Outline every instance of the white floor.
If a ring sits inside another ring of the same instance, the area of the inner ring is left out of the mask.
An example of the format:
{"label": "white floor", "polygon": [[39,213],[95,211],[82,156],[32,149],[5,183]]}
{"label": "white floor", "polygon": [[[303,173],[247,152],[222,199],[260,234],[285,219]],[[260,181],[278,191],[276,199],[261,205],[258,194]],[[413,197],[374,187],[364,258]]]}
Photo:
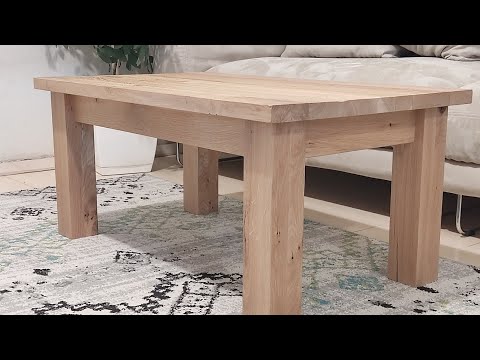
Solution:
{"label": "white floor", "polygon": [[[389,219],[388,215],[389,197],[389,182],[371,179],[363,177],[307,167],[305,207],[305,216],[310,219],[380,240],[388,241]],[[480,233],[472,237],[463,237],[456,232],[454,222],[455,197],[447,193],[444,198],[444,213],[448,213],[442,219],[441,247],[440,256],[471,265],[480,266]],[[48,169],[53,167],[53,159],[39,159],[26,162],[4,163],[0,165],[0,192],[4,192],[55,185],[55,176],[53,170],[38,171],[38,169]],[[242,199],[243,184],[242,179],[243,165],[241,160],[222,162],[220,166],[219,189],[220,194]],[[156,158],[151,175],[180,184],[183,180],[182,168],[177,165],[174,157]],[[464,220],[466,226],[480,226],[480,199],[469,198],[465,203]],[[98,179],[106,177],[97,175]]]}

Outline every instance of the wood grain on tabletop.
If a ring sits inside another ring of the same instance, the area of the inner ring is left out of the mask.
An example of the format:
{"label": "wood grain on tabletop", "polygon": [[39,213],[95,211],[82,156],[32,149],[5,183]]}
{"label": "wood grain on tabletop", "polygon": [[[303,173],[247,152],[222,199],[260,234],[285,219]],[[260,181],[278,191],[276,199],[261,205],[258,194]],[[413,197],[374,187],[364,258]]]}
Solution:
{"label": "wood grain on tabletop", "polygon": [[472,91],[460,89],[441,89],[418,87],[360,84],[315,80],[303,80],[288,78],[278,78],[211,73],[173,73],[167,74],[87,76],[73,77],[37,78],[33,81],[36,88],[61,93],[154,106],[199,113],[217,115],[264,122],[287,122],[351,116],[420,109],[470,103],[472,99]]}

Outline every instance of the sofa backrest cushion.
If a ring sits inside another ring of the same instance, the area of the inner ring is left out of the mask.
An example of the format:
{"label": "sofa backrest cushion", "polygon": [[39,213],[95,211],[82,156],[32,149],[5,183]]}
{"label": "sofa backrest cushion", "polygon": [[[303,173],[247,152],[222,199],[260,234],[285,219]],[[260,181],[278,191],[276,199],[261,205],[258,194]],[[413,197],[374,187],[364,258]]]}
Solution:
{"label": "sofa backrest cushion", "polygon": [[266,57],[279,57],[285,49],[286,45],[157,45],[155,49],[155,72],[181,72],[204,71],[221,64],[233,61],[251,58]]}
{"label": "sofa backrest cushion", "polygon": [[402,45],[402,47],[419,55],[424,56],[440,57],[451,60],[464,61],[471,61],[480,60],[480,45]]}
{"label": "sofa backrest cushion", "polygon": [[401,46],[395,45],[287,45],[285,50],[281,56],[284,57],[305,57],[328,58],[352,58],[357,57],[364,58],[397,57],[407,52]]}

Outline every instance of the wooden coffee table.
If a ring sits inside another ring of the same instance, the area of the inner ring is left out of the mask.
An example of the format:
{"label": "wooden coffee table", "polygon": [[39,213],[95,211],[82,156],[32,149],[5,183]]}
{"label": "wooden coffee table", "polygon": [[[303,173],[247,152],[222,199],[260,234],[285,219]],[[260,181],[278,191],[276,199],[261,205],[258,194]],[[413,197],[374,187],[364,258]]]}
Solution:
{"label": "wooden coffee table", "polygon": [[96,176],[94,162],[94,125],[155,137],[184,144],[184,206],[186,211],[196,214],[206,214],[218,210],[218,151],[245,156],[243,312],[247,314],[299,314],[301,310],[305,158],[314,156],[387,146],[394,147],[388,278],[414,287],[437,280],[438,270],[443,177],[448,106],[471,103],[472,90],[441,89],[342,83],[336,82],[204,73],[178,73],[173,74],[81,77],[35,78],[35,88],[52,91],[52,105],[59,231],[63,235],[73,239],[97,234]]}

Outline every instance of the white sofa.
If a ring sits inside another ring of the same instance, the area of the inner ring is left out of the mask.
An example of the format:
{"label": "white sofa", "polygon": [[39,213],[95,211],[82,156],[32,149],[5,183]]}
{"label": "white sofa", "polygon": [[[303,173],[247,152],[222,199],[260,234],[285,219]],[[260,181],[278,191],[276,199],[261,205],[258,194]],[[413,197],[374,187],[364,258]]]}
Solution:
{"label": "white sofa", "polygon": [[[444,191],[459,195],[466,195],[480,198],[480,61],[459,61],[436,57],[415,56],[412,52],[405,57],[406,52],[401,52],[398,57],[367,57],[323,58],[306,56],[298,57],[285,57],[285,45],[158,45],[156,49],[156,72],[179,72],[202,71],[256,75],[356,82],[426,86],[447,88],[451,87],[473,89],[473,104],[451,107],[449,110]],[[335,170],[386,180],[391,180],[392,153],[390,149],[372,149],[312,158],[307,159],[307,165]],[[458,227],[460,232],[460,212],[457,212]],[[290,50],[289,54],[298,54]],[[458,202],[461,208],[461,196]]]}

